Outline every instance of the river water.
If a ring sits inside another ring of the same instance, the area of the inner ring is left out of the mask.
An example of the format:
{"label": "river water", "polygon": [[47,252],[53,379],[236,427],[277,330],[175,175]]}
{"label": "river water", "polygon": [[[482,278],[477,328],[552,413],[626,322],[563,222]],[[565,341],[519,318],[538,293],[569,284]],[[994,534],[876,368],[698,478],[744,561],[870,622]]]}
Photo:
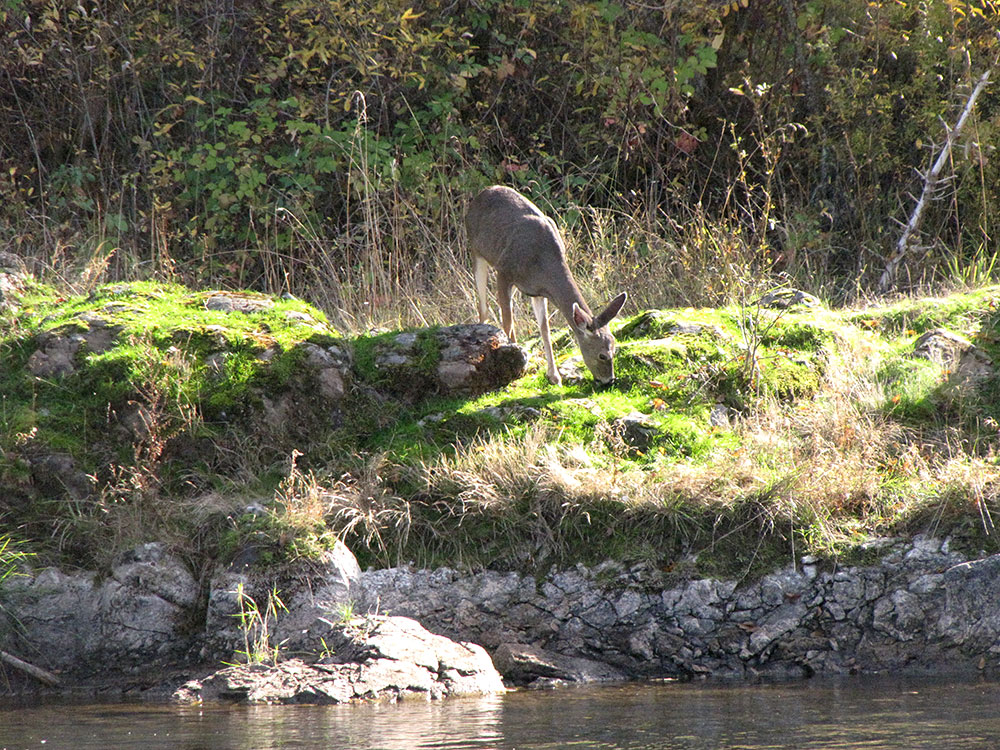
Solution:
{"label": "river water", "polygon": [[160,750],[266,750],[272,748],[342,750],[557,750],[653,750],[739,748],[743,749],[920,748],[976,750],[1000,748],[1000,683],[858,677],[760,685],[704,683],[658,683],[513,692],[497,697],[453,699],[432,703],[415,700],[394,705],[329,706],[184,706],[136,704],[84,704],[0,705],[0,747],[9,750]]}

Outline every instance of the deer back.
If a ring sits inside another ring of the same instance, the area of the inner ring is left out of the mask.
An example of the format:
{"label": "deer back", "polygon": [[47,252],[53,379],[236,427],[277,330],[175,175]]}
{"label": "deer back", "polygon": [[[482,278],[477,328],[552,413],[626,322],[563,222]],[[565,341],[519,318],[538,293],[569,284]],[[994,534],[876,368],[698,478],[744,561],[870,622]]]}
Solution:
{"label": "deer back", "polygon": [[526,295],[547,297],[561,308],[565,299],[582,303],[565,259],[564,245],[554,222],[546,216],[529,200],[514,190],[503,186],[494,186],[484,190],[471,202],[466,217],[466,227],[470,251],[484,259]]}

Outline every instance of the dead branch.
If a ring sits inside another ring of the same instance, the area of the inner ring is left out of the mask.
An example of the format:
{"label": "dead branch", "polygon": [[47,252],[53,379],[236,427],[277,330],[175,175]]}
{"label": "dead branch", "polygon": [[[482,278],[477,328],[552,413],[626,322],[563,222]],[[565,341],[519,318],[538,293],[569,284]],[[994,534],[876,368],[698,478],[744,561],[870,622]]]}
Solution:
{"label": "dead branch", "polygon": [[899,266],[905,258],[911,237],[918,231],[926,206],[932,199],[940,181],[940,174],[948,160],[953,145],[959,136],[978,96],[988,81],[991,72],[988,68],[983,74],[974,88],[954,128],[949,130],[942,150],[934,164],[925,177],[923,190],[911,217],[897,243],[895,253],[887,264],[879,280],[879,289],[884,292],[894,283]]}
{"label": "dead branch", "polygon": [[5,663],[28,674],[37,680],[49,686],[60,686],[60,679],[53,674],[45,670],[28,663],[4,651],[0,650],[0,661]]}

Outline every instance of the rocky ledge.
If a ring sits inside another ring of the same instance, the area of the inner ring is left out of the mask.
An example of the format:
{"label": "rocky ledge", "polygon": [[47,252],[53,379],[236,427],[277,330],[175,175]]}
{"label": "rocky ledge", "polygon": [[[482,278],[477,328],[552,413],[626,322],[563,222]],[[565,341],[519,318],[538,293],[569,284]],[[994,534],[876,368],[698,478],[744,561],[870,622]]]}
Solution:
{"label": "rocky ledge", "polygon": [[502,692],[505,688],[487,653],[477,644],[461,643],[430,633],[412,619],[399,617],[372,616],[352,618],[340,626],[320,619],[316,624],[326,628],[322,640],[326,644],[321,657],[312,662],[298,658],[266,664],[238,665],[225,668],[203,679],[191,680],[174,692],[173,699],[182,702],[199,702],[210,700],[261,703],[343,703],[367,700],[394,700],[416,696],[434,699],[460,695],[480,695]]}
{"label": "rocky ledge", "polygon": [[240,592],[261,602],[278,589],[287,608],[270,624],[270,643],[296,659],[278,659],[274,666],[234,666],[182,686],[177,699],[283,702],[331,702],[488,692],[504,689],[486,652],[509,684],[545,686],[567,682],[673,677],[784,678],[819,674],[995,671],[1000,664],[1000,554],[971,559],[951,549],[947,539],[884,539],[869,545],[870,564],[845,566],[807,556],[750,584],[709,579],[675,580],[659,569],[610,563],[555,572],[541,580],[514,572],[395,569],[361,572],[349,551],[341,545],[320,564],[288,569],[265,581],[241,571],[222,571],[210,581],[207,607],[198,607],[199,586],[159,544],[136,550],[106,578],[50,570],[4,583],[7,617],[20,623],[18,639],[7,639],[26,660],[62,676],[67,684],[95,684],[111,673],[140,677],[230,660],[259,629],[239,630]]}
{"label": "rocky ledge", "polygon": [[433,631],[477,642],[494,652],[512,643],[526,644],[550,653],[596,660],[631,678],[712,676],[725,678],[804,677],[816,674],[965,672],[998,670],[1000,660],[1000,554],[973,560],[952,549],[949,540],[920,537],[872,541],[865,551],[872,562],[864,565],[845,565],[808,556],[753,582],[700,579],[671,581],[671,574],[647,565],[627,566],[616,562],[555,572],[540,582],[535,577],[486,571],[471,576],[443,568],[435,571],[398,569],[367,572],[359,581],[367,601],[377,597],[383,610],[416,618]]}

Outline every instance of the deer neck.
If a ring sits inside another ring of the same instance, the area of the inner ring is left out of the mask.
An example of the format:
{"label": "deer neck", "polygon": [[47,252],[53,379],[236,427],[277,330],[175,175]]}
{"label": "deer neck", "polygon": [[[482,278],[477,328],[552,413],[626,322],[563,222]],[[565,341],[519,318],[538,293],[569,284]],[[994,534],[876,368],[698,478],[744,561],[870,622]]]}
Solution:
{"label": "deer neck", "polygon": [[590,317],[592,314],[568,268],[565,268],[565,273],[557,276],[550,284],[551,292],[550,300],[557,307],[571,327],[575,330],[573,309],[574,303]]}

